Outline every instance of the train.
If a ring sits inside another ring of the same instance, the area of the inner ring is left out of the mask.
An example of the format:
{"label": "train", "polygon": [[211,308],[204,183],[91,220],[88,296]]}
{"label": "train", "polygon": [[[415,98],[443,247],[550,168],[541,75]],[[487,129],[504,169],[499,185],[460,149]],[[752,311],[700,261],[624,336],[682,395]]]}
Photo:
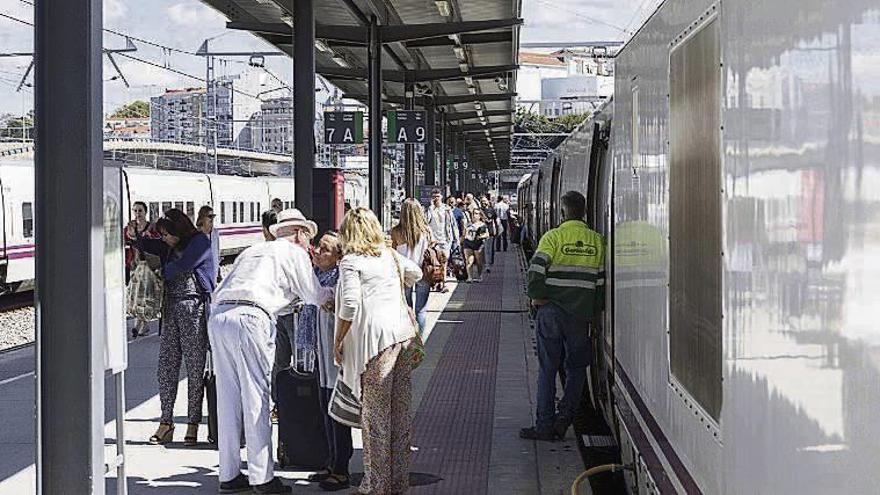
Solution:
{"label": "train", "polygon": [[566,139],[554,153],[517,185],[521,216],[530,246],[560,221],[559,196],[569,190],[581,191],[588,200],[588,224],[606,237],[608,283],[605,312],[589,330],[594,343],[587,394],[615,436],[630,493],[743,494],[876,493],[880,484],[880,331],[874,318],[880,305],[880,268],[880,87],[875,62],[880,49],[880,8],[868,0],[750,2],[745,0],[680,0],[663,2],[616,55],[614,95]]}
{"label": "train", "polygon": [[[272,198],[280,198],[285,208],[293,208],[294,179],[282,177],[246,177],[206,174],[133,167],[122,168],[123,221],[127,223],[130,218],[130,206],[135,200],[148,204],[148,217],[154,222],[169,208],[179,208],[194,220],[199,208],[204,205],[211,205],[216,212],[215,225],[219,232],[222,256],[233,256],[252,244],[262,241],[261,213],[269,208]],[[34,256],[35,250],[34,227],[34,172],[32,160],[0,160],[0,224],[2,231],[0,242],[0,293],[32,290],[35,273]]]}

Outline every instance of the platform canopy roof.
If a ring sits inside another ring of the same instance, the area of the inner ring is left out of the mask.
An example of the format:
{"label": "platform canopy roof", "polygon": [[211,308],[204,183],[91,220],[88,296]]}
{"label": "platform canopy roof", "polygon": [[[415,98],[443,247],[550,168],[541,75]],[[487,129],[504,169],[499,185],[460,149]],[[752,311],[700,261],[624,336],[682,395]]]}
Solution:
{"label": "platform canopy roof", "polygon": [[[405,83],[414,83],[415,105],[423,106],[429,94],[438,109],[443,111],[454,132],[465,140],[469,157],[474,164],[485,169],[505,168],[510,160],[510,144],[513,120],[520,19],[520,0],[314,0],[316,27],[316,71],[342,90],[346,96],[366,103],[368,99],[367,82],[368,63],[366,42],[371,15],[377,17],[385,45],[382,59],[384,100],[386,107],[396,106],[402,109],[405,102]],[[226,27],[253,32],[292,56],[292,17],[295,13],[296,0],[201,0],[222,13],[229,19]]]}

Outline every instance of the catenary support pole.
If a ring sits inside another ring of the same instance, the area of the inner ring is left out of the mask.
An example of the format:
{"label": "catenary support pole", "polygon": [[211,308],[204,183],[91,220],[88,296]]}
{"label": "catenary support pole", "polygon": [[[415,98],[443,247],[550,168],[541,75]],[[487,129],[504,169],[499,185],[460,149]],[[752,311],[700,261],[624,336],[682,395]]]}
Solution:
{"label": "catenary support pole", "polygon": [[[407,197],[417,197],[416,193],[415,178],[415,144],[405,144],[405,151],[404,176],[404,189]],[[405,87],[406,110],[414,110],[414,89],[412,84],[407,84]]]}
{"label": "catenary support pole", "polygon": [[432,186],[436,183],[435,178],[435,165],[436,159],[435,155],[436,145],[436,108],[431,98],[426,98],[425,111],[426,109],[426,128],[427,134],[425,147],[424,170],[424,184]]}
{"label": "catenary support pole", "polygon": [[370,21],[368,54],[369,74],[368,84],[369,88],[369,153],[370,207],[384,225],[383,219],[384,215],[384,199],[383,181],[384,175],[382,145],[382,83],[381,60],[381,41],[379,35],[379,25],[376,17],[372,16]]}
{"label": "catenary support pole", "polygon": [[446,112],[441,110],[440,129],[440,178],[438,183],[440,186],[441,190],[445,190],[447,183],[448,151],[448,144],[447,140],[448,136],[448,129],[446,121]]}
{"label": "catenary support pole", "polygon": [[[295,202],[297,208],[308,218],[313,217],[313,170],[315,162],[314,120],[315,106],[315,58],[314,54],[315,32],[314,0],[297,0],[294,4],[294,26],[293,30],[294,46],[293,82],[294,146]],[[316,186],[329,188],[331,184],[321,184]]]}
{"label": "catenary support pole", "polygon": [[36,134],[35,138],[36,258],[37,404],[37,491],[41,494],[104,494],[104,252],[102,134],[102,0],[36,1],[34,12],[35,30]]}

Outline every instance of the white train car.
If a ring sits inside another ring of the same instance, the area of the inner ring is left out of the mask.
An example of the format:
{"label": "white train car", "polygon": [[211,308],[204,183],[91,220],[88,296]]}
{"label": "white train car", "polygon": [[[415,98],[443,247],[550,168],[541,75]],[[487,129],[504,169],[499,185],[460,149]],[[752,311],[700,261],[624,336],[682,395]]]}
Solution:
{"label": "white train car", "polygon": [[[880,482],[880,332],[874,319],[880,304],[880,87],[872,59],[880,52],[880,10],[875,0],[810,1],[678,0],[664,2],[616,56],[614,103],[580,129],[529,179],[537,190],[537,235],[552,225],[560,194],[575,188],[587,195],[591,224],[609,237],[607,315],[597,336],[591,388],[617,435],[631,493],[744,494],[878,493]],[[610,131],[606,156],[593,146],[604,124]]]}
{"label": "white train car", "polygon": [[[204,205],[213,205],[216,214],[215,225],[220,234],[222,256],[234,255],[253,244],[262,241],[261,212],[270,208],[271,199],[280,198],[286,207],[293,207],[294,182],[292,178],[221,176],[142,168],[125,168],[123,172],[124,222],[129,222],[131,203],[141,201],[147,204],[151,221],[155,221],[169,208],[179,208],[194,220],[200,207]],[[0,239],[0,292],[28,290],[34,285],[34,185],[33,162],[22,160],[6,160],[0,162],[0,222],[3,235]]]}

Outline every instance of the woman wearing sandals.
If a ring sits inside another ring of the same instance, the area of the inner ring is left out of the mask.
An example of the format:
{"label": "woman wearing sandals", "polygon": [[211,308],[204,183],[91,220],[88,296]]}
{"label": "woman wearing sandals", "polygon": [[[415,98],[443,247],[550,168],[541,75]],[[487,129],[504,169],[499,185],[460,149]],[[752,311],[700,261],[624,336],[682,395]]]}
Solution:
{"label": "woman wearing sandals", "polygon": [[387,247],[381,226],[373,212],[363,208],[356,208],[347,213],[339,230],[344,255],[339,267],[340,271],[336,300],[335,360],[343,367],[340,379],[361,402],[364,476],[359,488],[361,494],[404,493],[409,487],[411,400],[410,376],[414,355],[408,348],[416,333],[406,311],[402,295],[403,286],[411,286],[422,277],[421,267]]}
{"label": "woman wearing sandals", "polygon": [[156,225],[163,244],[142,241],[143,249],[161,257],[164,282],[163,312],[160,324],[160,343],[158,367],[157,371],[161,409],[160,425],[155,434],[148,440],[153,444],[165,444],[172,441],[174,432],[173,413],[177,390],[181,362],[185,363],[188,382],[188,425],[183,445],[192,446],[197,444],[198,428],[202,418],[203,382],[208,344],[207,327],[207,306],[211,292],[215,289],[217,268],[213,259],[210,238],[196,229],[192,222],[180,209],[169,209]]}
{"label": "woman wearing sandals", "polygon": [[[419,266],[423,264],[425,252],[431,242],[431,231],[426,221],[423,210],[419,202],[410,197],[403,202],[400,213],[400,223],[391,230],[392,247],[399,253]],[[420,334],[425,331],[427,306],[431,286],[421,279],[412,289],[405,288],[406,302],[413,307],[413,292],[415,296],[415,306],[414,310],[419,327]]]}

